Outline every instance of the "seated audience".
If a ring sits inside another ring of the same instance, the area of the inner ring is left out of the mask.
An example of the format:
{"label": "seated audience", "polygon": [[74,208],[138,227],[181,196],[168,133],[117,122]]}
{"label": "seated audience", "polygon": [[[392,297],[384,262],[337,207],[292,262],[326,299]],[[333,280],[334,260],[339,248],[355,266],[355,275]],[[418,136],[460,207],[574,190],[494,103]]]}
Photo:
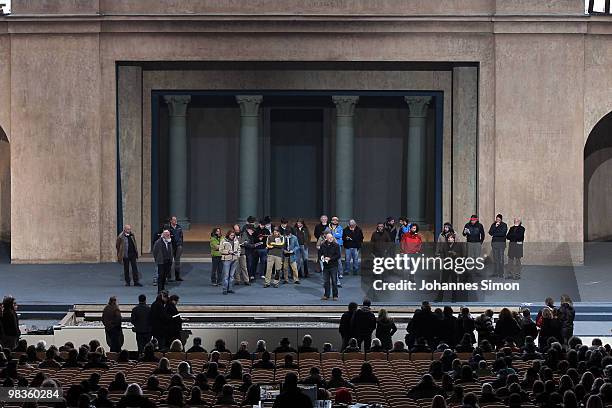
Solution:
{"label": "seated audience", "polygon": [[194,352],[202,353],[206,353],[207,351],[202,346],[202,340],[200,337],[196,337],[193,339],[193,343],[192,347],[187,350],[187,353],[196,353]]}
{"label": "seated audience", "polygon": [[173,374],[173,370],[170,368],[170,364],[168,359],[166,357],[162,357],[159,361],[158,363],[158,367],[153,371],[153,374],[164,374],[162,375],[169,374]]}
{"label": "seated audience", "polygon": [[125,394],[121,398],[116,405],[117,408],[126,408],[130,407],[147,408],[154,408],[156,405],[148,398],[143,395],[142,390],[138,384],[130,384],[126,390]]}
{"label": "seated audience", "polygon": [[311,335],[307,334],[303,336],[302,345],[298,347],[298,352],[301,353],[314,353],[319,352],[317,348],[312,346],[313,342]]}
{"label": "seated audience", "polygon": [[234,398],[234,390],[232,386],[228,384],[224,384],[226,385],[223,385],[222,390],[220,394],[217,399],[216,404],[219,405],[236,405],[237,403]]}
{"label": "seated audience", "polygon": [[248,350],[248,342],[243,340],[240,344],[238,351],[234,354],[232,358],[235,360],[239,360],[241,359],[246,360],[250,360],[251,358],[251,354]]}
{"label": "seated audience", "polygon": [[290,341],[287,337],[285,337],[281,339],[281,340],[278,347],[273,351],[276,353],[297,352],[297,350],[296,350],[291,346]]}
{"label": "seated audience", "polygon": [[440,395],[446,398],[446,394],[444,390],[434,382],[434,378],[429,374],[424,374],[419,383],[410,389],[407,394],[409,398],[417,400],[417,399],[432,398],[437,395]]}
{"label": "seated audience", "polygon": [[271,361],[271,357],[270,352],[266,351],[262,353],[261,358],[260,360],[254,363],[252,367],[256,369],[273,369],[275,368],[275,364]]}
{"label": "seated audience", "polygon": [[351,381],[353,384],[364,383],[373,383],[378,384],[379,382],[378,378],[373,374],[373,370],[371,365],[369,362],[365,362],[361,365],[361,369],[359,375],[353,378]]}

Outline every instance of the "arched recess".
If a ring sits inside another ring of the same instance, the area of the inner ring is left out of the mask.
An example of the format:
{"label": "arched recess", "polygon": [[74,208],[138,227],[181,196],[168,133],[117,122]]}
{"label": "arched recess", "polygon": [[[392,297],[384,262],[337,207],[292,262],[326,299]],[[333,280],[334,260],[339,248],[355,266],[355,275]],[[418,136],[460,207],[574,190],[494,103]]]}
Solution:
{"label": "arched recess", "polygon": [[584,150],[584,241],[612,241],[612,112],[608,112],[594,127],[588,137]]}

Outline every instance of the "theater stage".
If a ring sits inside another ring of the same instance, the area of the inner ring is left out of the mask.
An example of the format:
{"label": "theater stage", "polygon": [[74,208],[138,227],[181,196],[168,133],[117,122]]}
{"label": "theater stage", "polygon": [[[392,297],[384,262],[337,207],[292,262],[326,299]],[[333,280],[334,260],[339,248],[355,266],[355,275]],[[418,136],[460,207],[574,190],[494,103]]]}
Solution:
{"label": "theater stage", "polygon": [[[33,265],[0,264],[0,274],[2,282],[2,294],[13,294],[21,304],[57,305],[106,303],[110,295],[117,295],[120,303],[133,303],[140,292],[148,295],[149,299],[153,298],[157,289],[153,284],[154,265],[144,262],[139,264],[144,288],[124,287],[122,266],[113,263],[97,264]],[[378,292],[371,289],[371,280],[375,278],[369,271],[364,278],[358,276],[345,276],[340,293],[340,303],[320,300],[322,293],[321,274],[313,274],[307,279],[303,279],[301,285],[281,284],[279,288],[263,288],[263,280],[259,278],[253,286],[235,286],[236,293],[224,296],[219,287],[210,286],[210,274],[211,264],[207,262],[185,262],[183,270],[183,282],[173,282],[169,284],[168,290],[181,296],[181,304],[218,305],[329,305],[354,301],[360,302],[364,296],[369,296],[375,304],[402,305],[411,305],[434,299],[437,293],[419,292]],[[562,267],[524,266],[519,292],[493,292],[475,291],[458,299],[458,303],[503,304],[539,303],[547,296],[557,297],[566,292],[577,302],[607,302],[612,289],[612,277],[592,267]],[[490,273],[486,270],[471,279],[475,281],[488,278]],[[451,301],[450,293],[445,293],[445,302]],[[428,279],[434,279],[438,273],[432,272]],[[490,278],[495,282],[504,282],[498,278]]]}

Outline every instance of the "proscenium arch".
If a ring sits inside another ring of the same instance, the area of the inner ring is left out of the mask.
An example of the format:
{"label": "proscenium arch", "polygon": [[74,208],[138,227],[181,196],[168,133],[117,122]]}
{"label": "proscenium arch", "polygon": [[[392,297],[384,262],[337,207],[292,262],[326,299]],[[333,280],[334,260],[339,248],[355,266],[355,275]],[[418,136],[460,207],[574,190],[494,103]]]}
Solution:
{"label": "proscenium arch", "polygon": [[609,181],[612,177],[612,110],[598,121],[589,134],[584,149],[584,241],[612,241],[612,218],[612,185]]}

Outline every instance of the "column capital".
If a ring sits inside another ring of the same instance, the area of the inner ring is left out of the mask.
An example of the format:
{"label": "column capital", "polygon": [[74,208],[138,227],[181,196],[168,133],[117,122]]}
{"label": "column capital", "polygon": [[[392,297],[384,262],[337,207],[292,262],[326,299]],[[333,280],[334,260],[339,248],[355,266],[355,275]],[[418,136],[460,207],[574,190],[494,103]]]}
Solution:
{"label": "column capital", "polygon": [[413,117],[415,118],[422,117],[420,118],[426,117],[427,113],[428,106],[432,99],[432,96],[405,96],[404,98],[409,107],[409,117]]}
{"label": "column capital", "polygon": [[164,98],[165,102],[168,104],[170,116],[186,116],[187,106],[191,99],[191,95],[165,95]]}
{"label": "column capital", "polygon": [[263,96],[259,95],[237,95],[236,100],[240,107],[241,112],[241,116],[259,116],[259,106],[263,99]]}
{"label": "column capital", "polygon": [[354,114],[355,107],[359,100],[359,96],[339,95],[332,96],[332,100],[336,107],[337,116],[353,116]]}

